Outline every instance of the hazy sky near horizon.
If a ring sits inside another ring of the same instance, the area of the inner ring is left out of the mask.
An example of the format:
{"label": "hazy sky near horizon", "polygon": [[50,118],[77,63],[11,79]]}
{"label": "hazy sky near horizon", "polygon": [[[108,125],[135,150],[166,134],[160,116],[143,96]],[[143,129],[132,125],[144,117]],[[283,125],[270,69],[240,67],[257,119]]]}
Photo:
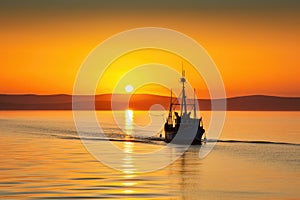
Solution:
{"label": "hazy sky near horizon", "polygon": [[[193,38],[205,48],[217,65],[223,78],[226,90],[228,96],[259,94],[289,96],[300,96],[300,82],[298,77],[300,73],[300,60],[299,56],[300,48],[300,2],[289,0],[256,0],[252,1],[238,0],[224,1],[220,0],[204,1],[185,1],[177,2],[169,0],[165,1],[133,1],[103,1],[89,0],[85,1],[73,0],[30,0],[26,1],[16,0],[6,1],[0,1],[0,45],[1,72],[0,77],[0,93],[32,93],[43,94],[72,93],[73,85],[78,70],[81,64],[92,49],[105,39],[119,32],[134,28],[151,26],[170,28],[181,32]],[[203,86],[199,85],[200,91]]]}

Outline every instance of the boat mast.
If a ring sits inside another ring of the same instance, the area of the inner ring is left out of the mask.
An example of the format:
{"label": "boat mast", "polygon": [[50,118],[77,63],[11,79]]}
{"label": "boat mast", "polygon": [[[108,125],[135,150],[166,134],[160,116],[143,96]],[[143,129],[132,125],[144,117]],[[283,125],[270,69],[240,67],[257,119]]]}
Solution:
{"label": "boat mast", "polygon": [[172,90],[171,88],[170,102],[169,114],[168,118],[167,122],[168,120],[168,124],[173,124],[172,115]]}
{"label": "boat mast", "polygon": [[194,119],[196,119],[196,100],[195,95],[196,97],[195,92],[195,87],[194,89]]}
{"label": "boat mast", "polygon": [[185,71],[183,69],[183,63],[182,66],[182,76],[180,80],[182,84],[182,96],[181,111],[181,116],[182,116],[184,112],[186,115],[187,111],[186,99],[185,90],[185,81],[186,83],[185,75]]}

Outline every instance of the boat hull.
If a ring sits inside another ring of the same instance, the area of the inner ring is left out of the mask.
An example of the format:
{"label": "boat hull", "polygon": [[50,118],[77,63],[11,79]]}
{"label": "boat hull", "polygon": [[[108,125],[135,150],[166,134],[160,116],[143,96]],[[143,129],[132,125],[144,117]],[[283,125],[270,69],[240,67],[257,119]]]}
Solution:
{"label": "boat hull", "polygon": [[[191,145],[189,144],[196,145],[201,145],[202,143],[202,137],[205,132],[204,128],[202,126],[190,124],[186,126],[182,125],[181,126],[180,128],[175,126],[176,127],[171,126],[166,123],[165,126],[165,140],[163,140],[167,143],[181,144],[186,145]],[[177,134],[180,133],[182,134]],[[174,137],[177,136],[176,138]],[[196,135],[195,133],[196,131]]]}

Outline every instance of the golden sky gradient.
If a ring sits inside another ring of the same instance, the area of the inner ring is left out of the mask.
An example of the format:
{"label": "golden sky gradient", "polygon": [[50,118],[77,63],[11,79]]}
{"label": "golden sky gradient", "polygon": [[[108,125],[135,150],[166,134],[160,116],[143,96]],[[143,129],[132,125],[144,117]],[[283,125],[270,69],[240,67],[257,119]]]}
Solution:
{"label": "golden sky gradient", "polygon": [[[10,3],[12,1],[1,1],[0,22],[1,27],[0,36],[0,57],[1,61],[0,86],[0,93],[15,94],[33,93],[38,94],[56,94],[61,93],[72,94],[73,85],[78,69],[90,51],[107,38],[122,31],[134,28],[151,26],[169,28],[183,33],[193,38],[206,49],[218,67],[223,79],[227,95],[232,96],[259,94],[287,96],[300,96],[300,83],[299,79],[300,69],[300,61],[299,57],[300,47],[300,19],[299,4],[294,1],[271,1],[263,0],[250,3],[246,1],[233,1],[229,4],[219,1],[210,4],[204,1],[188,1],[185,5],[168,1],[161,3],[154,1],[150,4],[137,3],[137,1],[131,1],[127,4],[122,1],[113,1],[113,3],[98,3],[102,1],[51,1],[33,1]],[[198,90],[205,90],[205,84],[200,80],[193,83]],[[103,90],[99,89],[98,93],[104,93],[109,92],[109,85],[106,85]],[[208,93],[204,92],[198,96],[208,98]],[[161,63],[171,63],[166,57]],[[141,55],[137,55],[136,59],[140,59]],[[127,66],[131,63],[127,61]]]}

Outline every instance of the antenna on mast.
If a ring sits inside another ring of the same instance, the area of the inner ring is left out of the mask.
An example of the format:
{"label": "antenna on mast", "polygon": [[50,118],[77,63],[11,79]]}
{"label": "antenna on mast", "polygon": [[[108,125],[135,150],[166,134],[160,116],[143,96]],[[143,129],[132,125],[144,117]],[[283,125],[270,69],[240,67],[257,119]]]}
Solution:
{"label": "antenna on mast", "polygon": [[183,79],[185,76],[185,72],[183,68],[183,60],[182,63],[182,75]]}
{"label": "antenna on mast", "polygon": [[185,70],[183,68],[183,61],[182,64],[182,78],[181,76],[180,81],[184,84],[185,81],[186,83],[185,74]]}
{"label": "antenna on mast", "polygon": [[184,114],[182,113],[187,114],[186,98],[185,93],[185,81],[186,83],[185,75],[185,71],[183,69],[183,61],[182,63],[182,78],[181,76],[180,80],[182,84],[182,95],[181,110],[181,116]]}

